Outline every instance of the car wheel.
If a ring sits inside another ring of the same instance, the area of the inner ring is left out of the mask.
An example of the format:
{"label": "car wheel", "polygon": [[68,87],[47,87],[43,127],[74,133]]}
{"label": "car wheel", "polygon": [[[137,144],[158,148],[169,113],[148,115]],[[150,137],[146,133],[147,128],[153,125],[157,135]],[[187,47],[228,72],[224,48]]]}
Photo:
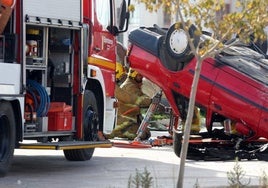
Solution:
{"label": "car wheel", "polygon": [[[194,57],[193,53],[191,53],[191,51],[188,38],[185,30],[183,30],[181,23],[179,28],[177,27],[177,23],[175,23],[169,28],[166,36],[165,43],[166,44],[168,53],[174,58],[179,59],[180,62],[184,62],[188,61]],[[191,38],[194,39],[194,44],[196,47],[199,41],[199,36],[198,36],[195,34],[196,28],[192,23],[189,28],[189,33]]]}

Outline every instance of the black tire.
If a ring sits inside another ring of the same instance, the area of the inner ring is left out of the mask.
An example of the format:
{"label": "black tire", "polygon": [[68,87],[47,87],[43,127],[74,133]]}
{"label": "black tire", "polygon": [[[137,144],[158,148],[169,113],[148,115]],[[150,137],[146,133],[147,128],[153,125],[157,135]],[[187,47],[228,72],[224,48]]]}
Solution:
{"label": "black tire", "polygon": [[5,176],[8,171],[13,157],[15,145],[15,119],[14,112],[13,112],[11,104],[8,102],[0,102],[0,177],[1,177]]}
{"label": "black tire", "polygon": [[[180,33],[186,32],[182,29],[182,25],[180,24],[181,25],[180,28],[176,28],[176,23],[172,25],[168,30],[165,41],[166,47],[169,54],[171,56],[174,58],[179,60],[179,62],[186,62],[190,60],[194,57],[193,53],[191,53],[189,42],[186,43],[185,46],[182,51],[178,51],[172,47],[172,40],[173,42],[172,35],[173,35],[178,32],[182,32]],[[195,34],[196,28],[192,23],[189,28],[189,32],[190,36],[194,41],[193,41],[195,46],[197,46],[200,39],[200,37]]]}
{"label": "black tire", "polygon": [[[98,113],[97,103],[96,98],[93,92],[86,90],[84,94],[83,115],[84,138],[83,140],[86,141],[97,141],[98,139],[99,122]],[[94,148],[89,148],[87,149],[80,149],[68,150],[64,150],[64,154],[66,159],[72,161],[81,161],[90,160],[94,152]]]}
{"label": "black tire", "polygon": [[173,134],[173,146],[174,152],[178,158],[179,157],[180,157],[182,142],[182,133],[179,133],[174,131]]}

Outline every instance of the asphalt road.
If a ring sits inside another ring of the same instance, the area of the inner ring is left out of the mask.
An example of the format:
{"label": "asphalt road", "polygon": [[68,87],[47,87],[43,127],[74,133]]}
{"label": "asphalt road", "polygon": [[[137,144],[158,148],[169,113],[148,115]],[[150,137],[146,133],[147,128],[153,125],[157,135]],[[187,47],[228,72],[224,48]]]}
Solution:
{"label": "asphalt road", "polygon": [[[16,150],[13,162],[9,174],[5,177],[0,179],[0,188],[67,188],[127,188],[130,175],[135,176],[136,170],[143,174],[145,167],[153,179],[153,188],[171,188],[176,187],[180,160],[175,155],[171,146],[155,147],[147,149],[134,149],[113,147],[111,148],[97,148],[92,159],[84,162],[72,162],[65,160],[64,156],[62,151],[35,150]],[[200,187],[209,187],[228,186],[227,172],[232,170],[236,161],[221,162],[187,161],[186,163],[184,186],[186,188],[193,188],[197,180]],[[244,182],[250,180],[252,185],[258,185],[262,173],[265,169],[268,175],[268,163],[260,161],[241,161],[239,164],[245,173]]]}

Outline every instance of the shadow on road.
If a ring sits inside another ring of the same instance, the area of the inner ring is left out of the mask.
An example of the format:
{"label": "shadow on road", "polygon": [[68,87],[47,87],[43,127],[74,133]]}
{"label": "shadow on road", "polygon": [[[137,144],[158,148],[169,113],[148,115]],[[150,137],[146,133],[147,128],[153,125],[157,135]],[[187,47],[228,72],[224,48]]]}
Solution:
{"label": "shadow on road", "polygon": [[[67,161],[64,157],[62,151],[28,151],[25,155],[25,149],[14,156],[13,164],[7,177],[1,179],[0,183],[0,187],[15,188],[19,187],[28,188],[43,188],[47,187],[60,188],[64,185],[65,188],[71,188],[75,187],[84,188],[127,188],[128,182],[130,175],[135,176],[136,170],[143,173],[145,168],[149,171],[154,183],[152,187],[163,188],[171,188],[176,186],[179,168],[179,160],[170,148],[161,147],[163,148],[141,149],[130,149],[114,148],[96,149],[93,158],[89,161],[75,162]],[[202,187],[211,187],[221,185],[228,185],[226,172],[233,168],[234,162],[214,162],[192,161],[187,161],[185,172],[185,181],[184,179],[185,188],[192,188],[198,179],[198,184]],[[247,167],[245,171],[255,169],[255,172],[250,174],[251,180],[258,179],[259,174],[256,174],[256,166],[263,164],[255,161],[241,163]]]}

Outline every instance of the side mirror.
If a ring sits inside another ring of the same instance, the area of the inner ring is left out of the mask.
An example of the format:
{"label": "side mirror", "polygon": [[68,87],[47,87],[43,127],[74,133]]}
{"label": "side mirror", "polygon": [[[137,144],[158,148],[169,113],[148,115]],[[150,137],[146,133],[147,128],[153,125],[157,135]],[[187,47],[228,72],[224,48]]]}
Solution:
{"label": "side mirror", "polygon": [[126,6],[126,2],[127,1],[123,0],[120,7],[119,16],[119,30],[123,30],[124,28],[126,18],[127,14]]}
{"label": "side mirror", "polygon": [[[110,10],[112,11],[110,12],[114,12],[114,14],[112,14],[112,21],[110,26],[107,27],[108,31],[114,35],[118,35],[120,33],[125,32],[128,30],[129,14],[128,6],[130,5],[130,0],[128,0],[128,2],[125,1],[127,0],[116,0],[115,3],[115,9],[114,11]],[[112,9],[112,7],[110,8]]]}

